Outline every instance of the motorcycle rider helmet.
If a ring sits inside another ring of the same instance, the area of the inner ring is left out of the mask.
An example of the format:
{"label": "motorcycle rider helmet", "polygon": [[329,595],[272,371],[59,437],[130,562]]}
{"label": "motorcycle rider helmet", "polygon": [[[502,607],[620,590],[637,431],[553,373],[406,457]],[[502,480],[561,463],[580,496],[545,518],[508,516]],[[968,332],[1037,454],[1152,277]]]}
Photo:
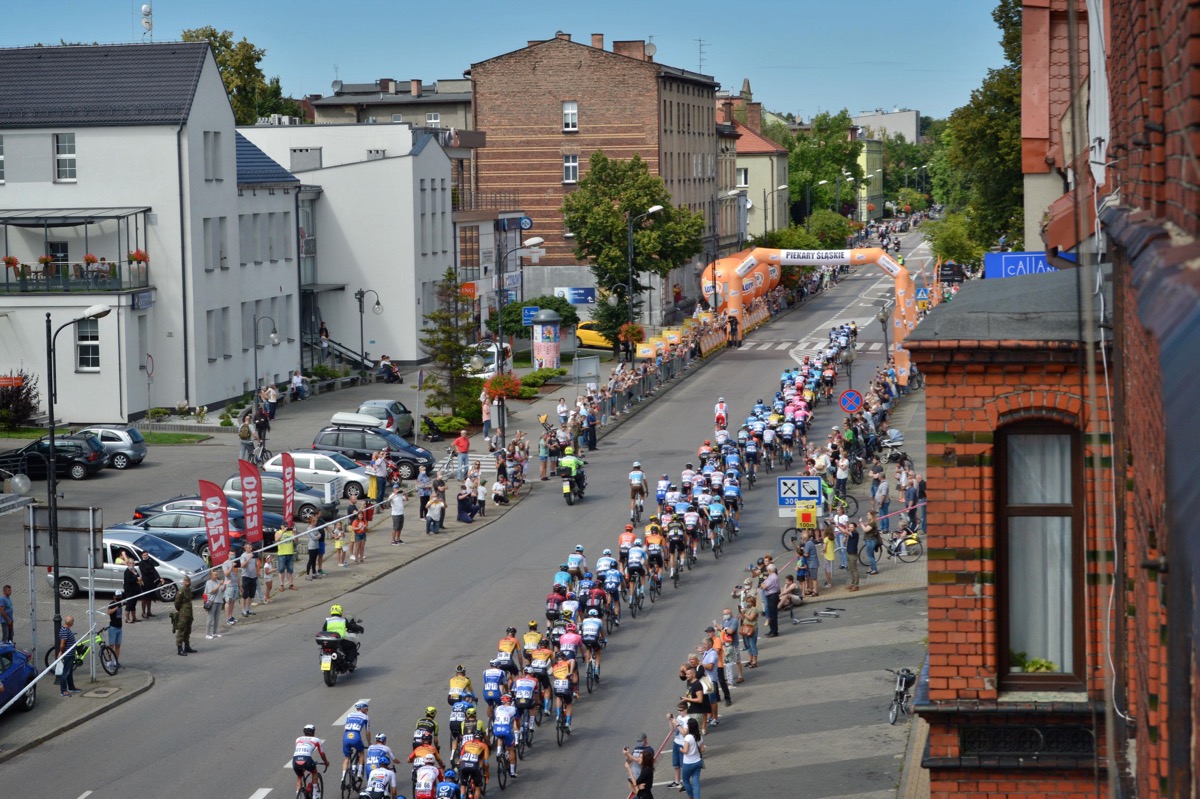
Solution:
{"label": "motorcycle rider helmet", "polygon": [[315,725],[311,724],[306,724],[303,728],[303,734],[307,736],[315,735]]}
{"label": "motorcycle rider helmet", "polygon": [[500,700],[503,705],[510,705],[513,701],[513,697],[509,694],[506,693],[502,695]]}
{"label": "motorcycle rider helmet", "polygon": [[455,670],[456,674],[463,675],[466,673],[465,667],[462,664],[457,665]]}
{"label": "motorcycle rider helmet", "polygon": [[515,636],[517,631],[515,627],[509,626],[506,630],[506,634],[509,636]]}
{"label": "motorcycle rider helmet", "polygon": [[449,782],[457,782],[457,773],[453,768],[445,770],[444,779]]}
{"label": "motorcycle rider helmet", "polygon": [[574,451],[573,447],[569,446],[564,449],[564,455],[573,455]]}
{"label": "motorcycle rider helmet", "polygon": [[436,718],[437,712],[436,708],[432,706],[428,706],[425,710],[425,718],[430,719]]}
{"label": "motorcycle rider helmet", "polygon": [[339,604],[333,604],[330,609],[330,616],[341,617],[343,614],[343,607]]}
{"label": "motorcycle rider helmet", "polygon": [[387,739],[387,733],[379,733],[375,735],[375,739],[376,743],[386,743]]}
{"label": "motorcycle rider helmet", "polygon": [[369,704],[366,700],[361,700],[356,702],[354,706],[355,710],[366,710],[369,708]]}

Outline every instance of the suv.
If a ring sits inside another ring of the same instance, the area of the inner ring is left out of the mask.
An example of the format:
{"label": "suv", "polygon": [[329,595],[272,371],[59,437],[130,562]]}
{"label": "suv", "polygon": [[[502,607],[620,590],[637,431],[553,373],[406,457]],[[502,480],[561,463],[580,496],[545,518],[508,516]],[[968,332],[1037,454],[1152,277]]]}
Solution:
{"label": "suv", "polygon": [[356,413],[373,417],[380,421],[378,426],[406,438],[411,438],[414,430],[414,420],[412,414],[406,406],[395,400],[368,400],[357,409]]}
{"label": "suv", "polygon": [[147,455],[147,445],[140,431],[135,428],[122,425],[110,425],[98,424],[83,428],[77,433],[92,435],[99,439],[101,445],[109,457],[111,467],[122,470],[141,463]]}
{"label": "suv", "polygon": [[[82,480],[99,472],[110,462],[100,442],[94,436],[78,434],[55,437],[55,463],[57,476],[68,476],[76,480]],[[28,477],[43,479],[47,477],[50,448],[48,438],[42,438],[22,448],[0,453],[0,469],[12,473],[25,473]]]}
{"label": "suv", "polygon": [[368,461],[374,452],[386,449],[390,460],[395,464],[402,479],[414,479],[421,466],[427,466],[431,471],[436,463],[431,451],[410,443],[399,436],[382,428],[340,424],[335,424],[321,429],[314,438],[312,449],[341,453],[349,458],[360,461]]}

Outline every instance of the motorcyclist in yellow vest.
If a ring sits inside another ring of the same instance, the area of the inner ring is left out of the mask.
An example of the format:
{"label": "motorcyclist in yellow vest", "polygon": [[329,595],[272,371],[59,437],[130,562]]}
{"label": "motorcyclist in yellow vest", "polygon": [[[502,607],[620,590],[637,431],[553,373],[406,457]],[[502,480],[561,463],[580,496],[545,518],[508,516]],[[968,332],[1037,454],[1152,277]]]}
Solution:
{"label": "motorcyclist in yellow vest", "polygon": [[564,454],[558,461],[560,469],[567,469],[576,480],[581,488],[586,487],[586,480],[584,475],[583,464],[582,460],[575,456],[573,447],[568,446],[564,450]]}
{"label": "motorcyclist in yellow vest", "polygon": [[344,618],[342,605],[336,603],[330,607],[330,615],[326,620],[322,629],[326,632],[335,633],[341,636],[340,649],[350,665],[356,664],[359,648],[357,643],[347,637],[349,632],[361,632],[361,627],[354,625],[355,629],[351,629],[351,623]]}

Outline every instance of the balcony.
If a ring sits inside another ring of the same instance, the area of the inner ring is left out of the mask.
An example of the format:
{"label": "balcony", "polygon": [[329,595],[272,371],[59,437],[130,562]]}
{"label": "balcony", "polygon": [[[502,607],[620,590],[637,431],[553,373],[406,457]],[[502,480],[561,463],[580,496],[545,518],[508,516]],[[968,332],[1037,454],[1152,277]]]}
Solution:
{"label": "balcony", "polygon": [[22,264],[13,269],[0,264],[4,271],[3,279],[0,283],[0,294],[7,295],[27,293],[86,293],[117,292],[146,288],[150,286],[148,263],[98,264],[55,262],[48,264]]}
{"label": "balcony", "polygon": [[452,191],[452,210],[456,212],[487,211],[509,211],[520,210],[520,192],[481,192],[465,190],[455,187]]}

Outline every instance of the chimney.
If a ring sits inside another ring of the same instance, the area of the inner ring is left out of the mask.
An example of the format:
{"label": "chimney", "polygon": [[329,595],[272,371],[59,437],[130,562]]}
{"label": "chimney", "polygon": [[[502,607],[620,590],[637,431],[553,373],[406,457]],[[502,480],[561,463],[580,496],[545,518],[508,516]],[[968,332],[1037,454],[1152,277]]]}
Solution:
{"label": "chimney", "polygon": [[389,78],[381,78],[376,82],[379,89],[382,93],[393,94],[395,93],[396,83],[395,79]]}
{"label": "chimney", "polygon": [[556,38],[566,41],[571,41],[571,36],[569,33],[565,33],[561,31],[557,31],[555,35]]}
{"label": "chimney", "polygon": [[643,61],[648,60],[645,51],[645,42],[642,40],[628,40],[626,41],[614,41],[612,51],[617,54]]}
{"label": "chimney", "polygon": [[734,104],[732,99],[727,98],[722,100],[721,104],[722,112],[722,123],[728,125],[732,125],[734,122],[733,106]]}
{"label": "chimney", "polygon": [[604,50],[604,34],[594,33],[591,36],[591,46],[594,48]]}
{"label": "chimney", "polygon": [[422,93],[422,83],[420,79],[410,79],[410,93],[412,97],[420,97]]}
{"label": "chimney", "polygon": [[762,127],[762,102],[748,102],[745,104],[747,119],[746,126],[757,133],[761,133]]}

